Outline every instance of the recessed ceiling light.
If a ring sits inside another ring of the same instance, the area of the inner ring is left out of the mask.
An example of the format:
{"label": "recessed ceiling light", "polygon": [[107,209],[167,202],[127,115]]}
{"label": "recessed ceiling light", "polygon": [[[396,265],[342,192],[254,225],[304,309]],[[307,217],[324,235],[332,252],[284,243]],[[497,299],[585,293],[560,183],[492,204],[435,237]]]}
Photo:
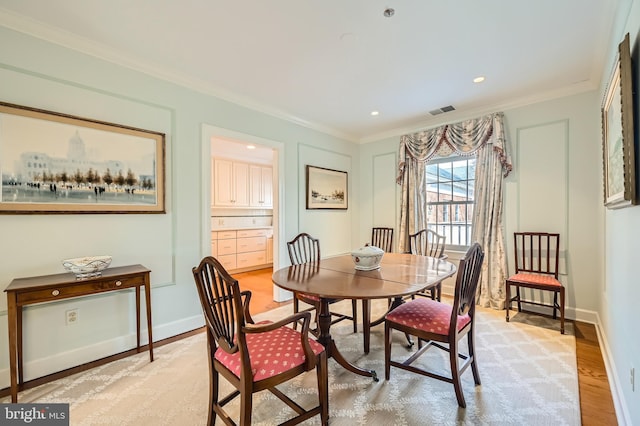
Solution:
{"label": "recessed ceiling light", "polygon": [[383,14],[384,14],[385,17],[391,17],[395,14],[395,10],[392,8],[388,8],[386,9],[385,9]]}
{"label": "recessed ceiling light", "polygon": [[485,77],[484,76],[480,76],[473,79],[474,84],[475,83],[480,83],[484,81],[485,79]]}
{"label": "recessed ceiling light", "polygon": [[252,150],[256,148],[256,146],[254,145],[247,145],[246,148]]}
{"label": "recessed ceiling light", "polygon": [[376,116],[379,115],[379,111],[372,111],[371,114],[372,116]]}

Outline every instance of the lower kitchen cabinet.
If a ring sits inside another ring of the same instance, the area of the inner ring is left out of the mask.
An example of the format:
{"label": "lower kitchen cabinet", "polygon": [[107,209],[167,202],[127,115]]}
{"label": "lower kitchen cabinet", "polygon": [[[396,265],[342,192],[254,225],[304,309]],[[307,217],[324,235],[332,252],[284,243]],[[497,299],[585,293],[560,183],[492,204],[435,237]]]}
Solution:
{"label": "lower kitchen cabinet", "polygon": [[236,229],[238,230],[212,231],[211,251],[213,256],[217,258],[228,271],[247,271],[267,267],[272,264],[272,256],[273,248],[268,246],[273,244],[272,233],[271,229]]}

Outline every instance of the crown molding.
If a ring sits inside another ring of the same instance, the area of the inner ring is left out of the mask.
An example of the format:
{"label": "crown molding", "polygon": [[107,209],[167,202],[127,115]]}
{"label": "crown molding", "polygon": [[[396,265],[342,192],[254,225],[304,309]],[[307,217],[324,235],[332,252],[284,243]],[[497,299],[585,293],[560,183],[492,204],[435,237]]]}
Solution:
{"label": "crown molding", "polygon": [[119,51],[66,31],[0,8],[0,25],[18,32],[112,63],[208,95],[237,105],[264,114],[353,143],[358,141],[356,137],[327,126],[309,121],[295,115],[264,104],[248,97],[242,96],[214,86],[207,82],[183,74],[168,72],[158,65],[123,54]]}

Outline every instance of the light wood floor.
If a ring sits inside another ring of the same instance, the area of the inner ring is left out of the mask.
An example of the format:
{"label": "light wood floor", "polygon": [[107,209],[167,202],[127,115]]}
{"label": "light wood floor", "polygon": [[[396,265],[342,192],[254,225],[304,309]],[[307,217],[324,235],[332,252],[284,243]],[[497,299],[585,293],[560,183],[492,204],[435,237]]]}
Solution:
{"label": "light wood floor", "polygon": [[[591,324],[575,322],[577,363],[578,373],[582,425],[586,426],[597,425],[617,425],[613,402],[603,360],[598,341],[595,327]],[[242,289],[252,290],[251,307],[251,313],[255,314],[284,305],[291,304],[291,302],[278,303],[273,301],[272,292],[271,269],[262,269],[262,270],[233,274],[239,282]]]}

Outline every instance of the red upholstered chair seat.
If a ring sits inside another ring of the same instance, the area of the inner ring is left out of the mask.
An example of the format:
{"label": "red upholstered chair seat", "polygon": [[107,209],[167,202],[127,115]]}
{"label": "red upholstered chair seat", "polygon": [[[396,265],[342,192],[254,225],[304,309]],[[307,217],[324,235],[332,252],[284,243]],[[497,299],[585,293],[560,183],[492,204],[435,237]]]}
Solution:
{"label": "red upholstered chair seat", "polygon": [[[452,310],[450,305],[424,298],[420,298],[404,304],[396,308],[386,315],[386,321],[399,324],[430,333],[447,336],[449,332]],[[468,314],[458,316],[457,323],[458,330],[460,330],[471,321]]]}
{"label": "red upholstered chair seat", "polygon": [[[246,339],[254,382],[262,380],[282,373],[306,362],[300,339],[300,333],[288,327],[284,326],[272,331],[254,334],[246,333]],[[215,358],[238,377],[240,377],[241,366],[240,359],[240,351],[230,354],[219,348],[215,351]],[[312,350],[317,355],[324,351],[324,347],[314,339],[309,339]],[[256,324],[267,324],[271,321],[265,321]]]}
{"label": "red upholstered chair seat", "polygon": [[320,300],[320,298],[318,296],[304,293],[298,293],[298,295],[300,298],[307,299],[307,300],[319,302]]}
{"label": "red upholstered chair seat", "polygon": [[546,274],[542,274],[524,273],[521,272],[513,275],[507,279],[510,281],[515,281],[523,283],[528,283],[542,285],[555,286],[560,287],[563,285],[554,276]]}

